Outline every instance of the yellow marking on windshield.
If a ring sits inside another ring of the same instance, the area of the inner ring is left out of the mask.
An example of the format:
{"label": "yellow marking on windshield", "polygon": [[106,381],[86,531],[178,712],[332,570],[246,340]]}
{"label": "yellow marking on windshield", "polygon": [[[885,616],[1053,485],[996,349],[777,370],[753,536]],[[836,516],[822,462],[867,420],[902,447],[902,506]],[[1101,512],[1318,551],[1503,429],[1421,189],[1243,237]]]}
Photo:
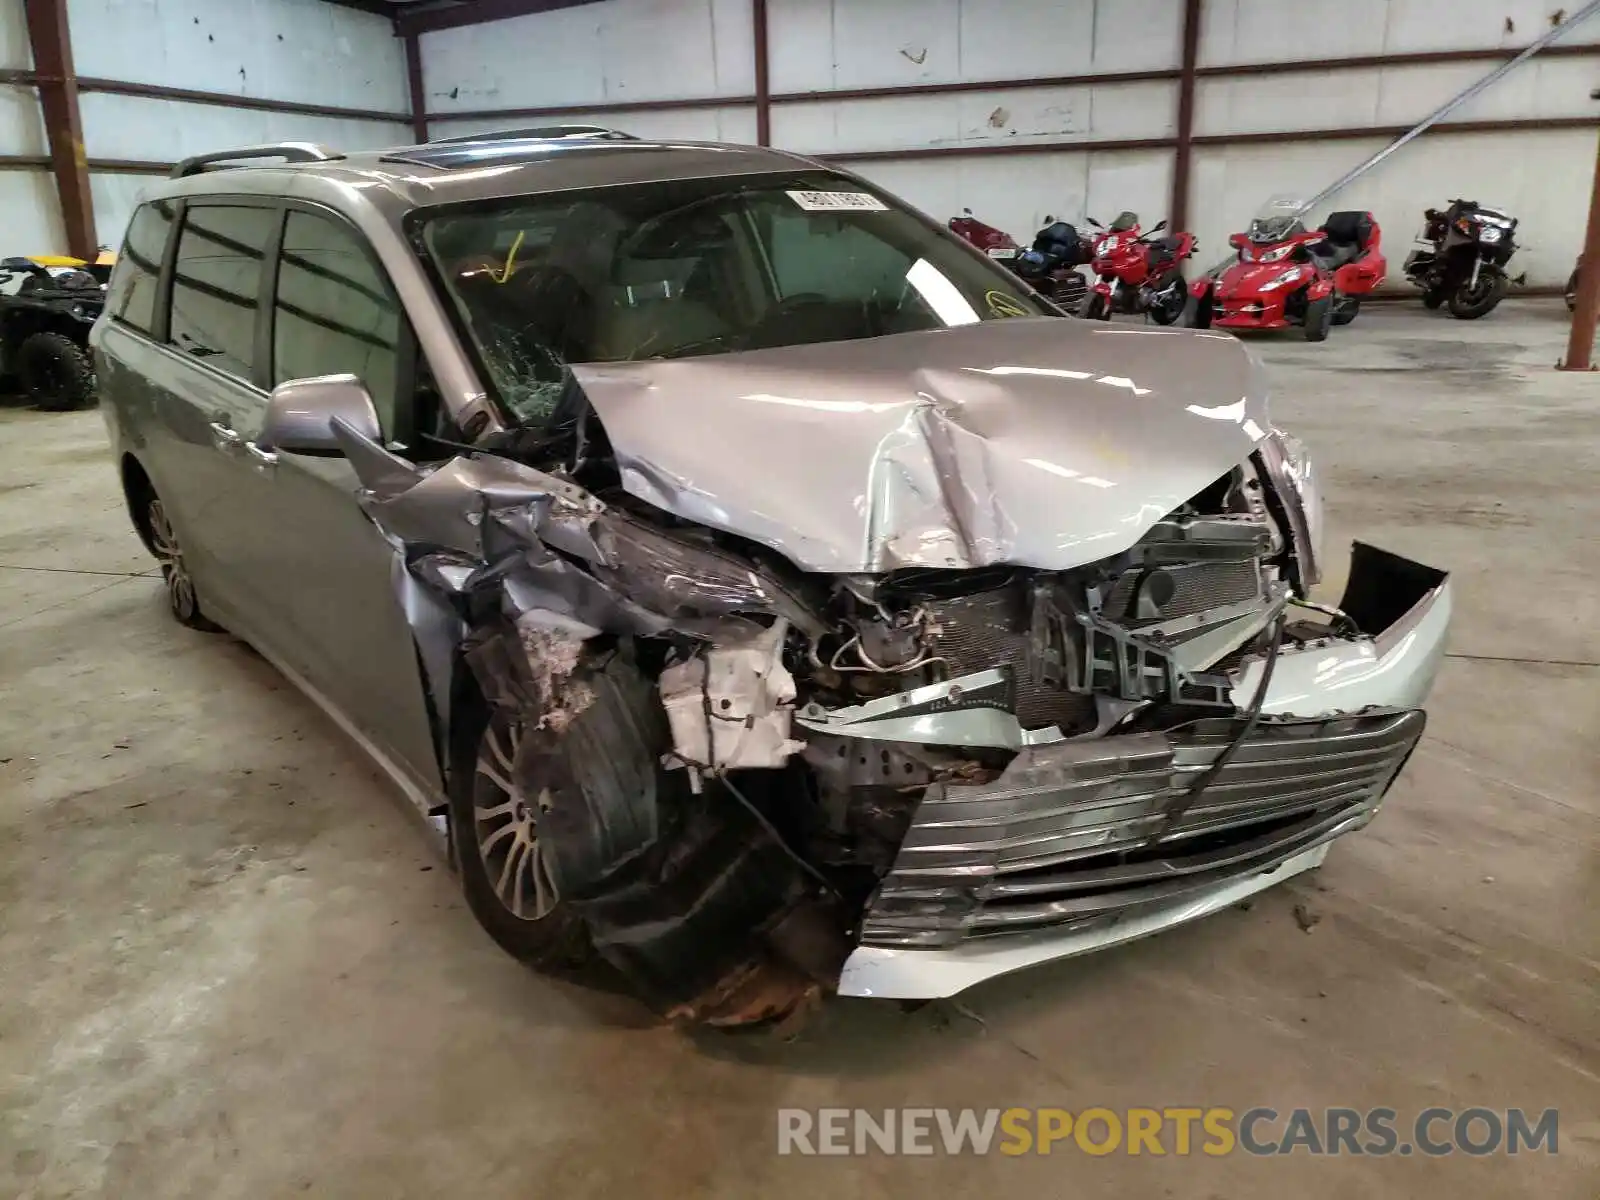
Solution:
{"label": "yellow marking on windshield", "polygon": [[508,253],[504,266],[498,271],[492,268],[485,270],[489,277],[495,284],[502,285],[508,282],[514,272],[516,256],[525,238],[525,231],[519,231]]}

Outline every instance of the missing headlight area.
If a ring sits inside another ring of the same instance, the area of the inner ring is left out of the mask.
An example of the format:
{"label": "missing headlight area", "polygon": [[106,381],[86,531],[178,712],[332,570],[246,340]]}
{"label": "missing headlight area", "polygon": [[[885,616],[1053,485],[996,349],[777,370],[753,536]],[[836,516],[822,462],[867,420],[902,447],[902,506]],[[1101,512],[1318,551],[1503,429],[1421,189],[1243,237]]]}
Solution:
{"label": "missing headlight area", "polygon": [[[1092,932],[1210,886],[1272,871],[1368,820],[1422,729],[1421,713],[1377,708],[1359,714],[1265,706],[1262,666],[1274,646],[1287,674],[1296,654],[1371,666],[1384,631],[1304,600],[1314,568],[1305,509],[1285,454],[1248,456],[1106,558],[1062,570],[998,564],[954,569],[914,566],[874,573],[801,572],[770,547],[672,515],[629,494],[612,462],[579,439],[530,441],[525,434],[425,469],[340,429],[368,513],[395,550],[397,588],[416,635],[443,763],[468,735],[474,693],[519,736],[505,782],[519,802],[537,805],[540,881],[581,919],[590,944],[663,1012],[731,1024],[781,1015],[838,986],[847,961],[869,949],[959,947],[1014,930]],[[1406,621],[1443,576],[1399,573],[1400,591],[1365,580],[1362,595],[1387,594],[1386,625]]]}

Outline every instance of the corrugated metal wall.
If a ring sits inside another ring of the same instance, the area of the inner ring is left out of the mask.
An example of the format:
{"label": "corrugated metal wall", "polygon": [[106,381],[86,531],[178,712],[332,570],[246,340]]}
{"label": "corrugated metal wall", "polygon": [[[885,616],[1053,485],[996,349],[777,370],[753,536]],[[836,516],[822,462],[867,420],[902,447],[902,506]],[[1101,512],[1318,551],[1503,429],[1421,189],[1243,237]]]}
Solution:
{"label": "corrugated metal wall", "polygon": [[[772,143],[818,155],[1175,137],[1178,83],[1173,79],[861,98],[783,99],[798,93],[1125,72],[1177,72],[1181,62],[1183,0],[768,0]],[[584,110],[560,118],[614,125],[640,135],[755,140],[750,0],[606,0],[580,8],[423,35],[429,112],[714,98],[742,100],[725,106],[616,113]],[[1205,0],[1194,129],[1196,137],[1412,123],[1497,65],[1488,61],[1206,78],[1204,68],[1359,56],[1522,47],[1549,28],[1558,6],[1543,0],[1351,0],[1312,6],[1273,0]],[[1394,257],[1402,257],[1426,206],[1459,195],[1505,204],[1523,218],[1527,251],[1517,262],[1535,284],[1564,282],[1582,237],[1596,137],[1593,128],[1428,136],[1338,197],[1337,206],[1375,209]],[[1022,237],[1050,214],[1076,220],[1134,208],[1152,222],[1170,207],[1174,151],[1165,147],[871,159],[856,167],[941,219],[965,207]],[[1388,139],[1348,139],[1195,147],[1189,219],[1208,263],[1270,194],[1316,192]],[[1600,57],[1535,59],[1451,119],[1600,116],[1588,92],[1600,82]],[[439,135],[497,127],[515,121],[482,116],[436,122]],[[1600,19],[1566,40],[1600,43]]]}
{"label": "corrugated metal wall", "polygon": [[[269,99],[400,113],[409,107],[401,45],[385,18],[315,0],[67,0],[77,75]],[[80,101],[88,158],[166,161],[216,148],[294,139],[360,148],[409,142],[409,129],[402,123],[244,110],[205,104],[85,91]],[[0,212],[4,212],[2,253],[60,252],[65,244],[53,185],[48,170],[0,170]],[[0,155],[43,155],[48,152],[33,88],[0,86]],[[133,204],[150,179],[138,174],[95,172],[91,177],[98,237],[107,244],[119,241]],[[32,66],[20,0],[8,0],[0,5],[0,68],[26,69]]]}

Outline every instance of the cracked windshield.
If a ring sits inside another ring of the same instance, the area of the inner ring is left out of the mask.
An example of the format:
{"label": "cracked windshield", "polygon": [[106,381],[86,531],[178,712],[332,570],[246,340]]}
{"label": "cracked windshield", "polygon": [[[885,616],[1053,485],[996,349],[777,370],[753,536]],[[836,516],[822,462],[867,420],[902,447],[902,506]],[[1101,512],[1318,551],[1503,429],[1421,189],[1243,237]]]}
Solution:
{"label": "cracked windshield", "polygon": [[520,198],[434,216],[423,228],[423,240],[501,403],[520,420],[536,424],[549,416],[561,396],[567,364],[681,357],[855,339],[1055,312],[1018,282],[922,220],[851,180],[823,172],[796,175],[667,182]]}

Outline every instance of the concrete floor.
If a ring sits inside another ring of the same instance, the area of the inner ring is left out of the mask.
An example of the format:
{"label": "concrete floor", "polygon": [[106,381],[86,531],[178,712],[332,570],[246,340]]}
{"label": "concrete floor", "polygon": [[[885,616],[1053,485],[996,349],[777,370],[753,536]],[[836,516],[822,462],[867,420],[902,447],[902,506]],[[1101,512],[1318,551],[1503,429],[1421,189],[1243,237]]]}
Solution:
{"label": "concrete floor", "polygon": [[[1525,302],[1468,325],[1405,306],[1376,308],[1321,347],[1289,339],[1261,344],[1276,388],[1275,416],[1308,440],[1325,469],[1335,548],[1355,534],[1457,573],[1458,619],[1425,740],[1376,825],[1335,848],[1323,870],[1201,924],[1106,954],[1004,979],[913,1013],[873,1002],[834,1001],[795,1037],[690,1035],[658,1024],[631,1001],[536,977],[505,957],[479,932],[401,805],[327,721],[242,645],[177,628],[124,517],[97,415],[0,412],[0,1197],[386,1196],[1038,1197],[1435,1195],[1593,1200],[1600,1172],[1600,485],[1600,381],[1550,371],[1566,333],[1560,304]],[[1422,1107],[1560,1108],[1560,1156],[1426,1159],[1189,1158],[778,1159],[774,1110],[781,1106],[1163,1105]],[[1321,920],[1303,932],[1295,905]]]}

